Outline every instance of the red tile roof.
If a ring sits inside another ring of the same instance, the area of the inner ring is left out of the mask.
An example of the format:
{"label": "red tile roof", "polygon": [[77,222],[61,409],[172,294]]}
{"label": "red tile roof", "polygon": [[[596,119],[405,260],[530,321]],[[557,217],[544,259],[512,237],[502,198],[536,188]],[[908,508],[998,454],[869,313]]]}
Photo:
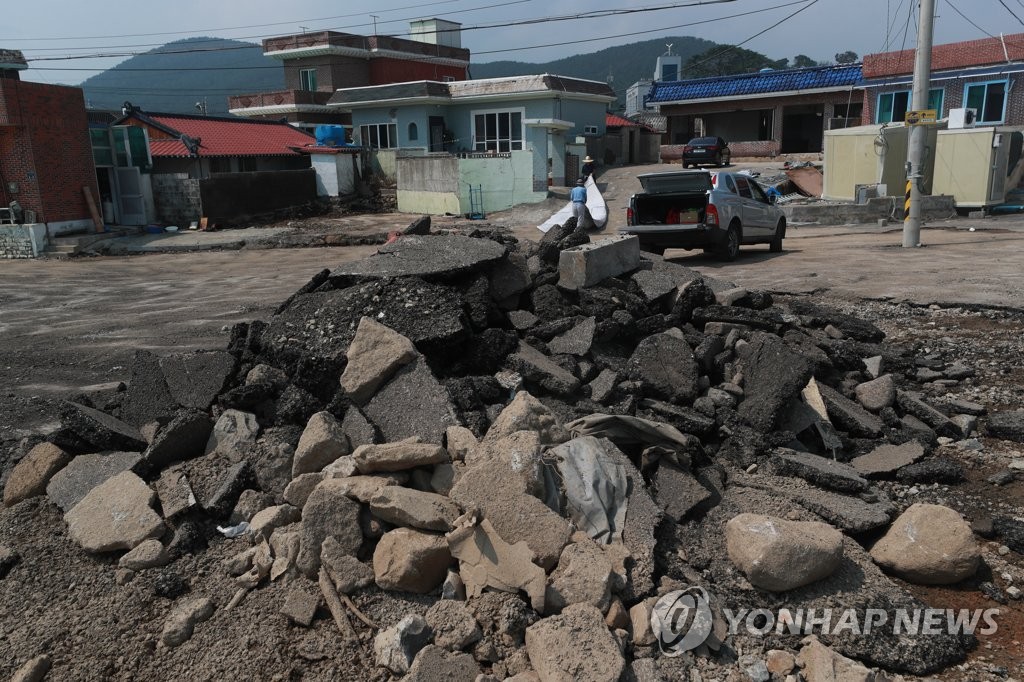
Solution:
{"label": "red tile roof", "polygon": [[[286,123],[253,121],[183,115],[145,113],[146,117],[159,125],[195,139],[200,138],[199,157],[275,156],[289,156],[298,154],[291,147],[303,147],[316,141],[313,137]],[[149,142],[152,157],[189,157],[189,151],[181,141],[176,139],[153,139]]]}
{"label": "red tile roof", "polygon": [[[1024,61],[1024,34],[1014,34],[998,38],[989,38],[933,46],[932,55],[932,71],[938,71],[999,64],[1009,61]],[[863,60],[863,78],[875,78],[887,76],[911,74],[914,70],[915,50],[906,50],[866,55]]]}
{"label": "red tile roof", "polygon": [[614,114],[606,113],[606,127],[639,127],[639,124]]}

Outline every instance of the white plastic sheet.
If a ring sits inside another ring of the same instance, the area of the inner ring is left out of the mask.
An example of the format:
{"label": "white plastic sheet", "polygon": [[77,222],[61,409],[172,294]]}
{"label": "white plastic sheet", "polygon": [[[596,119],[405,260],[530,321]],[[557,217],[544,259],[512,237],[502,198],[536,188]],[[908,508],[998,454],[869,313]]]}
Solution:
{"label": "white plastic sheet", "polygon": [[[607,223],[608,215],[607,204],[591,175],[584,184],[587,190],[587,208],[596,229],[602,229]],[[572,202],[568,202],[565,206],[537,228],[546,234],[553,226],[564,224],[572,215]]]}

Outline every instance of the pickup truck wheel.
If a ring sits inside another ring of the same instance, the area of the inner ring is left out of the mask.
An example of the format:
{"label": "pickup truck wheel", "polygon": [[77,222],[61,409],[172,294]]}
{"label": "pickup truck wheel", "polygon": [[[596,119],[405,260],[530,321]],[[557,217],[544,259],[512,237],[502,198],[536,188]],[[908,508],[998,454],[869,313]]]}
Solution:
{"label": "pickup truck wheel", "polygon": [[776,228],[775,235],[770,244],[770,252],[778,253],[783,251],[783,239],[785,238],[786,228],[785,220],[780,220]]}
{"label": "pickup truck wheel", "polygon": [[729,262],[734,261],[737,257],[739,252],[741,239],[741,229],[738,223],[734,221],[729,228],[726,237],[726,241],[720,253],[722,259]]}

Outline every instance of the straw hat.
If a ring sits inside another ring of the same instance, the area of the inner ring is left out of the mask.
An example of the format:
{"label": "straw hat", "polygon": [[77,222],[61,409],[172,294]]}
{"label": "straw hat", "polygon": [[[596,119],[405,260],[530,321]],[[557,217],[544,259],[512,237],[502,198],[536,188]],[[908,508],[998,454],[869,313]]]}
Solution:
{"label": "straw hat", "polygon": [[584,163],[593,163],[594,160],[593,160],[589,155],[584,158]]}

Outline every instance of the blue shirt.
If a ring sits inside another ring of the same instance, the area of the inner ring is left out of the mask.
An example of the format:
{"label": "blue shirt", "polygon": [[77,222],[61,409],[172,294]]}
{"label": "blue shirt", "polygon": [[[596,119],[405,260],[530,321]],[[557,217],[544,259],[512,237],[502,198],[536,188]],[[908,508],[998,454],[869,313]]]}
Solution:
{"label": "blue shirt", "polygon": [[585,187],[578,185],[572,188],[570,196],[572,202],[577,203],[585,203],[587,200],[587,192]]}

